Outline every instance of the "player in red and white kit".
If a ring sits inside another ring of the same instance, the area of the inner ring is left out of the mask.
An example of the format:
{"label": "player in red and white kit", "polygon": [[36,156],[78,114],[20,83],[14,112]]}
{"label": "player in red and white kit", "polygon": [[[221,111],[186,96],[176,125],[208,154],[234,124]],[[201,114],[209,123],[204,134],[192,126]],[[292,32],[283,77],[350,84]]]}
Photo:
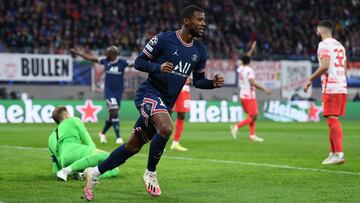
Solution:
{"label": "player in red and white kit", "polygon": [[338,118],[340,116],[344,116],[346,103],[347,85],[345,72],[346,62],[346,56],[344,46],[332,37],[333,24],[330,20],[325,20],[320,22],[317,28],[317,33],[321,38],[322,40],[319,44],[317,53],[319,62],[319,68],[313,73],[304,86],[304,91],[306,92],[313,81],[317,78],[321,76],[322,88],[323,112],[323,116],[326,118],[329,129],[330,145],[330,152],[328,157],[321,164],[340,164],[345,162],[343,150],[342,136],[342,128]]}
{"label": "player in red and white kit", "polygon": [[240,90],[240,98],[242,105],[243,109],[247,114],[247,118],[240,122],[236,125],[232,125],[230,126],[232,137],[236,140],[238,129],[244,126],[249,125],[249,139],[252,141],[262,142],[263,138],[256,136],[256,120],[258,112],[258,108],[255,93],[256,88],[261,90],[269,94],[271,93],[271,90],[264,87],[260,84],[255,81],[255,75],[254,70],[250,67],[251,56],[254,51],[256,47],[256,42],[254,42],[250,50],[246,55],[241,58],[242,64],[237,70],[239,78]]}
{"label": "player in red and white kit", "polygon": [[171,150],[182,151],[188,151],[188,149],[184,147],[181,146],[179,142],[184,128],[185,118],[185,114],[190,111],[190,79],[188,79],[182,89],[182,90],[179,95],[173,108],[173,112],[177,112],[177,117],[175,125],[175,131],[173,140],[172,144],[170,148]]}

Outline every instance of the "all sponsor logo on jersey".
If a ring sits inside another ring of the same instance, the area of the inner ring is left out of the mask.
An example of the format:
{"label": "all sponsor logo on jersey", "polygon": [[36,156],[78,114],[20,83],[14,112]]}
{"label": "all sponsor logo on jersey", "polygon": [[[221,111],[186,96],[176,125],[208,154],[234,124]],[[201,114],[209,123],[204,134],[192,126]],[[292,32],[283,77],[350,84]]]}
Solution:
{"label": "all sponsor logo on jersey", "polygon": [[[190,74],[189,72],[191,65],[192,64],[187,62],[185,63],[184,64],[181,60],[175,67],[174,70],[175,75],[176,73],[180,73],[181,75],[182,76],[182,75],[186,75],[187,76],[186,77]],[[183,76],[184,78],[185,76]]]}
{"label": "all sponsor logo on jersey", "polygon": [[119,70],[118,66],[113,66],[108,70],[111,72],[118,72],[118,68]]}

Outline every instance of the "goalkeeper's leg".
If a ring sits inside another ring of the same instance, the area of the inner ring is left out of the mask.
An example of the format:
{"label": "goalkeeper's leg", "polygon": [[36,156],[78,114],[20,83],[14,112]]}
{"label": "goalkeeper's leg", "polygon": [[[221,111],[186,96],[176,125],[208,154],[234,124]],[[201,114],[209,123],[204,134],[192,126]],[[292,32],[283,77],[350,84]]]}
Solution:
{"label": "goalkeeper's leg", "polygon": [[[89,167],[92,167],[97,165],[107,158],[109,155],[107,152],[96,149],[91,154],[84,157],[74,162],[67,167],[58,172],[57,176],[61,179],[66,181],[68,175],[73,172],[83,171],[85,169]],[[100,177],[102,178],[106,178],[113,177],[119,175],[119,171],[117,167],[107,173],[105,173]]]}

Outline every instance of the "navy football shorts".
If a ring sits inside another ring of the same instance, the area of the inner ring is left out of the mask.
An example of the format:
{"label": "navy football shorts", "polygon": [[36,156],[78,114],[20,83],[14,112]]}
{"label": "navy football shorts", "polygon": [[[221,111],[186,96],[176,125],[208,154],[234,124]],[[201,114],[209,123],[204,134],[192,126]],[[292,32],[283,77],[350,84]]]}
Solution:
{"label": "navy football shorts", "polygon": [[107,108],[108,106],[108,111],[113,110],[119,110],[121,103],[121,98],[117,97],[118,98],[112,97],[108,97],[107,99],[106,97]]}

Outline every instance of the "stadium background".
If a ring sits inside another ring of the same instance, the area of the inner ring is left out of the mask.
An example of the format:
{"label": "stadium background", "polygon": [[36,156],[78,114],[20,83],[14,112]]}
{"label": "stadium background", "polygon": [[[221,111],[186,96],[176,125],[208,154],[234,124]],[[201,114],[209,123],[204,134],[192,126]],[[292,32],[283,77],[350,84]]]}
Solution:
{"label": "stadium background", "polygon": [[[0,82],[0,99],[20,99],[83,100],[87,99],[102,100],[102,91],[103,83],[100,75],[102,67],[69,56],[69,48],[76,47],[100,56],[108,45],[115,44],[121,48],[121,56],[133,60],[148,40],[157,32],[178,29],[179,25],[176,12],[189,2],[183,1],[90,1],[66,1],[59,3],[52,1],[0,1],[0,54],[1,61]],[[214,100],[237,101],[238,81],[236,69],[239,64],[239,57],[246,52],[253,41],[257,40],[257,49],[255,53],[253,67],[255,68],[257,80],[273,90],[273,94],[268,96],[258,91],[258,99],[262,105],[264,101],[275,100],[304,100],[321,101],[320,79],[314,82],[313,91],[306,95],[302,90],[303,81],[317,68],[316,49],[319,40],[315,33],[315,28],[320,19],[329,18],[335,21],[335,36],[346,48],[348,60],[348,68],[347,72],[349,89],[348,100],[358,100],[360,83],[360,59],[359,12],[359,3],[355,1],[331,1],[331,4],[326,4],[322,1],[307,1],[295,0],[293,1],[196,1],[206,11],[207,29],[203,42],[207,47],[209,55],[207,73],[210,77],[216,73],[222,73],[225,77],[226,88],[221,89],[221,95],[216,91],[203,91],[191,87],[193,100]],[[53,54],[54,58],[65,55],[70,62],[67,77],[43,76],[54,70],[54,66],[33,66],[29,62],[28,75],[24,77],[24,69],[19,61],[22,55],[26,58],[38,57],[39,60],[46,58],[46,54]],[[128,69],[125,76],[125,90],[122,98],[131,100],[138,85],[146,78],[146,74],[134,70]],[[32,75],[33,70],[37,75]]]}
{"label": "stadium background", "polygon": [[[222,73],[226,79],[226,86],[220,90],[203,91],[191,87],[192,111],[186,118],[191,122],[202,122],[186,125],[184,141],[194,150],[188,156],[205,157],[200,152],[207,151],[208,158],[215,158],[268,163],[270,157],[282,164],[319,170],[318,165],[327,148],[327,131],[325,123],[288,123],[284,125],[273,121],[294,122],[312,122],[321,120],[321,89],[319,80],[314,82],[311,94],[303,94],[302,83],[317,67],[316,51],[319,40],[315,33],[316,24],[322,19],[331,18],[335,23],[335,36],[345,47],[348,60],[347,71],[349,90],[346,116],[344,117],[345,147],[352,162],[341,168],[325,168],[326,175],[312,175],[293,173],[301,180],[313,179],[312,185],[303,184],[309,189],[291,190],[293,175],[277,185],[276,177],[282,180],[282,171],[252,168],[248,171],[244,163],[245,171],[253,177],[263,176],[257,180],[245,180],[245,187],[263,187],[263,182],[287,194],[270,196],[274,191],[264,191],[268,196],[258,195],[265,201],[307,201],[311,200],[326,201],[355,201],[360,198],[354,190],[358,189],[359,165],[355,163],[359,156],[358,146],[360,111],[360,52],[359,1],[315,0],[257,0],[253,1],[243,0],[204,0],[195,2],[205,10],[207,26],[203,42],[207,47],[209,56],[207,75],[211,76],[215,73]],[[76,47],[100,56],[108,45],[115,44],[121,48],[121,57],[133,60],[148,40],[157,32],[178,29],[178,11],[190,1],[148,0],[144,1],[78,0],[73,1],[18,0],[14,1],[0,1],[0,141],[1,160],[7,164],[0,166],[3,193],[0,192],[0,200],[18,201],[22,194],[15,192],[25,190],[17,176],[5,176],[13,162],[23,167],[31,166],[29,155],[17,146],[34,147],[47,147],[44,141],[55,124],[44,124],[44,128],[37,124],[17,124],[22,123],[51,123],[50,115],[53,108],[60,104],[68,105],[76,116],[83,117],[87,124],[94,139],[106,116],[105,105],[103,101],[101,67],[69,55],[69,48]],[[282,140],[276,141],[270,139],[266,147],[250,146],[245,142],[229,143],[228,124],[244,117],[237,96],[239,90],[236,72],[240,56],[246,52],[255,39],[257,44],[253,65],[256,70],[256,79],[274,91],[270,96],[257,92],[261,112],[258,127],[260,133]],[[125,77],[125,90],[120,115],[122,122],[121,132],[127,135],[137,115],[132,99],[137,88],[147,75],[128,68]],[[337,180],[346,180],[342,192],[347,198],[334,194],[321,196],[328,188],[323,189],[316,184],[323,183],[331,188],[332,182],[323,182],[320,177]],[[34,58],[52,63],[52,65],[29,71],[25,75],[22,62],[27,59],[29,68]],[[188,201],[217,202],[207,187],[202,187],[204,195],[192,200],[193,195],[187,195]],[[235,192],[222,191],[224,201],[233,201],[243,197],[247,201],[256,201],[260,199],[237,196]],[[215,166],[202,163],[201,170],[192,168],[180,160],[176,160],[189,167],[189,171],[203,173],[205,179],[217,171],[206,174],[206,169]],[[59,70],[65,70],[64,75],[49,74],[54,70],[55,61],[62,61]],[[88,105],[98,111],[95,117],[84,114],[84,108]],[[46,153],[36,156],[42,166],[49,165]],[[43,189],[29,192],[34,196],[48,194]],[[214,143],[219,145],[221,153],[210,152]],[[59,190],[71,196],[72,192],[58,184]],[[221,169],[230,174],[233,168],[226,168],[227,161]],[[28,179],[34,182],[36,188],[44,183],[34,179]],[[141,155],[135,159],[136,166],[143,162]],[[103,147],[110,152],[116,145],[111,144]],[[73,201],[68,199],[60,199],[55,195],[54,201]],[[29,169],[25,174],[32,175],[38,173]],[[173,200],[166,196],[160,201],[169,202]],[[52,194],[58,193],[46,182]],[[299,157],[292,150],[298,151],[306,157]],[[164,167],[175,164],[164,160]],[[132,171],[132,163],[123,171]],[[233,177],[229,177],[227,184],[233,184]],[[289,188],[282,190],[281,184],[285,184]],[[32,201],[47,201],[40,197]],[[262,156],[259,152],[267,152],[268,156]],[[293,157],[299,158],[300,162],[292,161]],[[115,181],[114,188],[122,183]],[[124,198],[133,198],[128,193]],[[129,182],[124,174],[121,178]],[[49,172],[48,167],[41,172]],[[251,174],[251,169],[259,174]],[[208,140],[210,134],[213,140]]]}

